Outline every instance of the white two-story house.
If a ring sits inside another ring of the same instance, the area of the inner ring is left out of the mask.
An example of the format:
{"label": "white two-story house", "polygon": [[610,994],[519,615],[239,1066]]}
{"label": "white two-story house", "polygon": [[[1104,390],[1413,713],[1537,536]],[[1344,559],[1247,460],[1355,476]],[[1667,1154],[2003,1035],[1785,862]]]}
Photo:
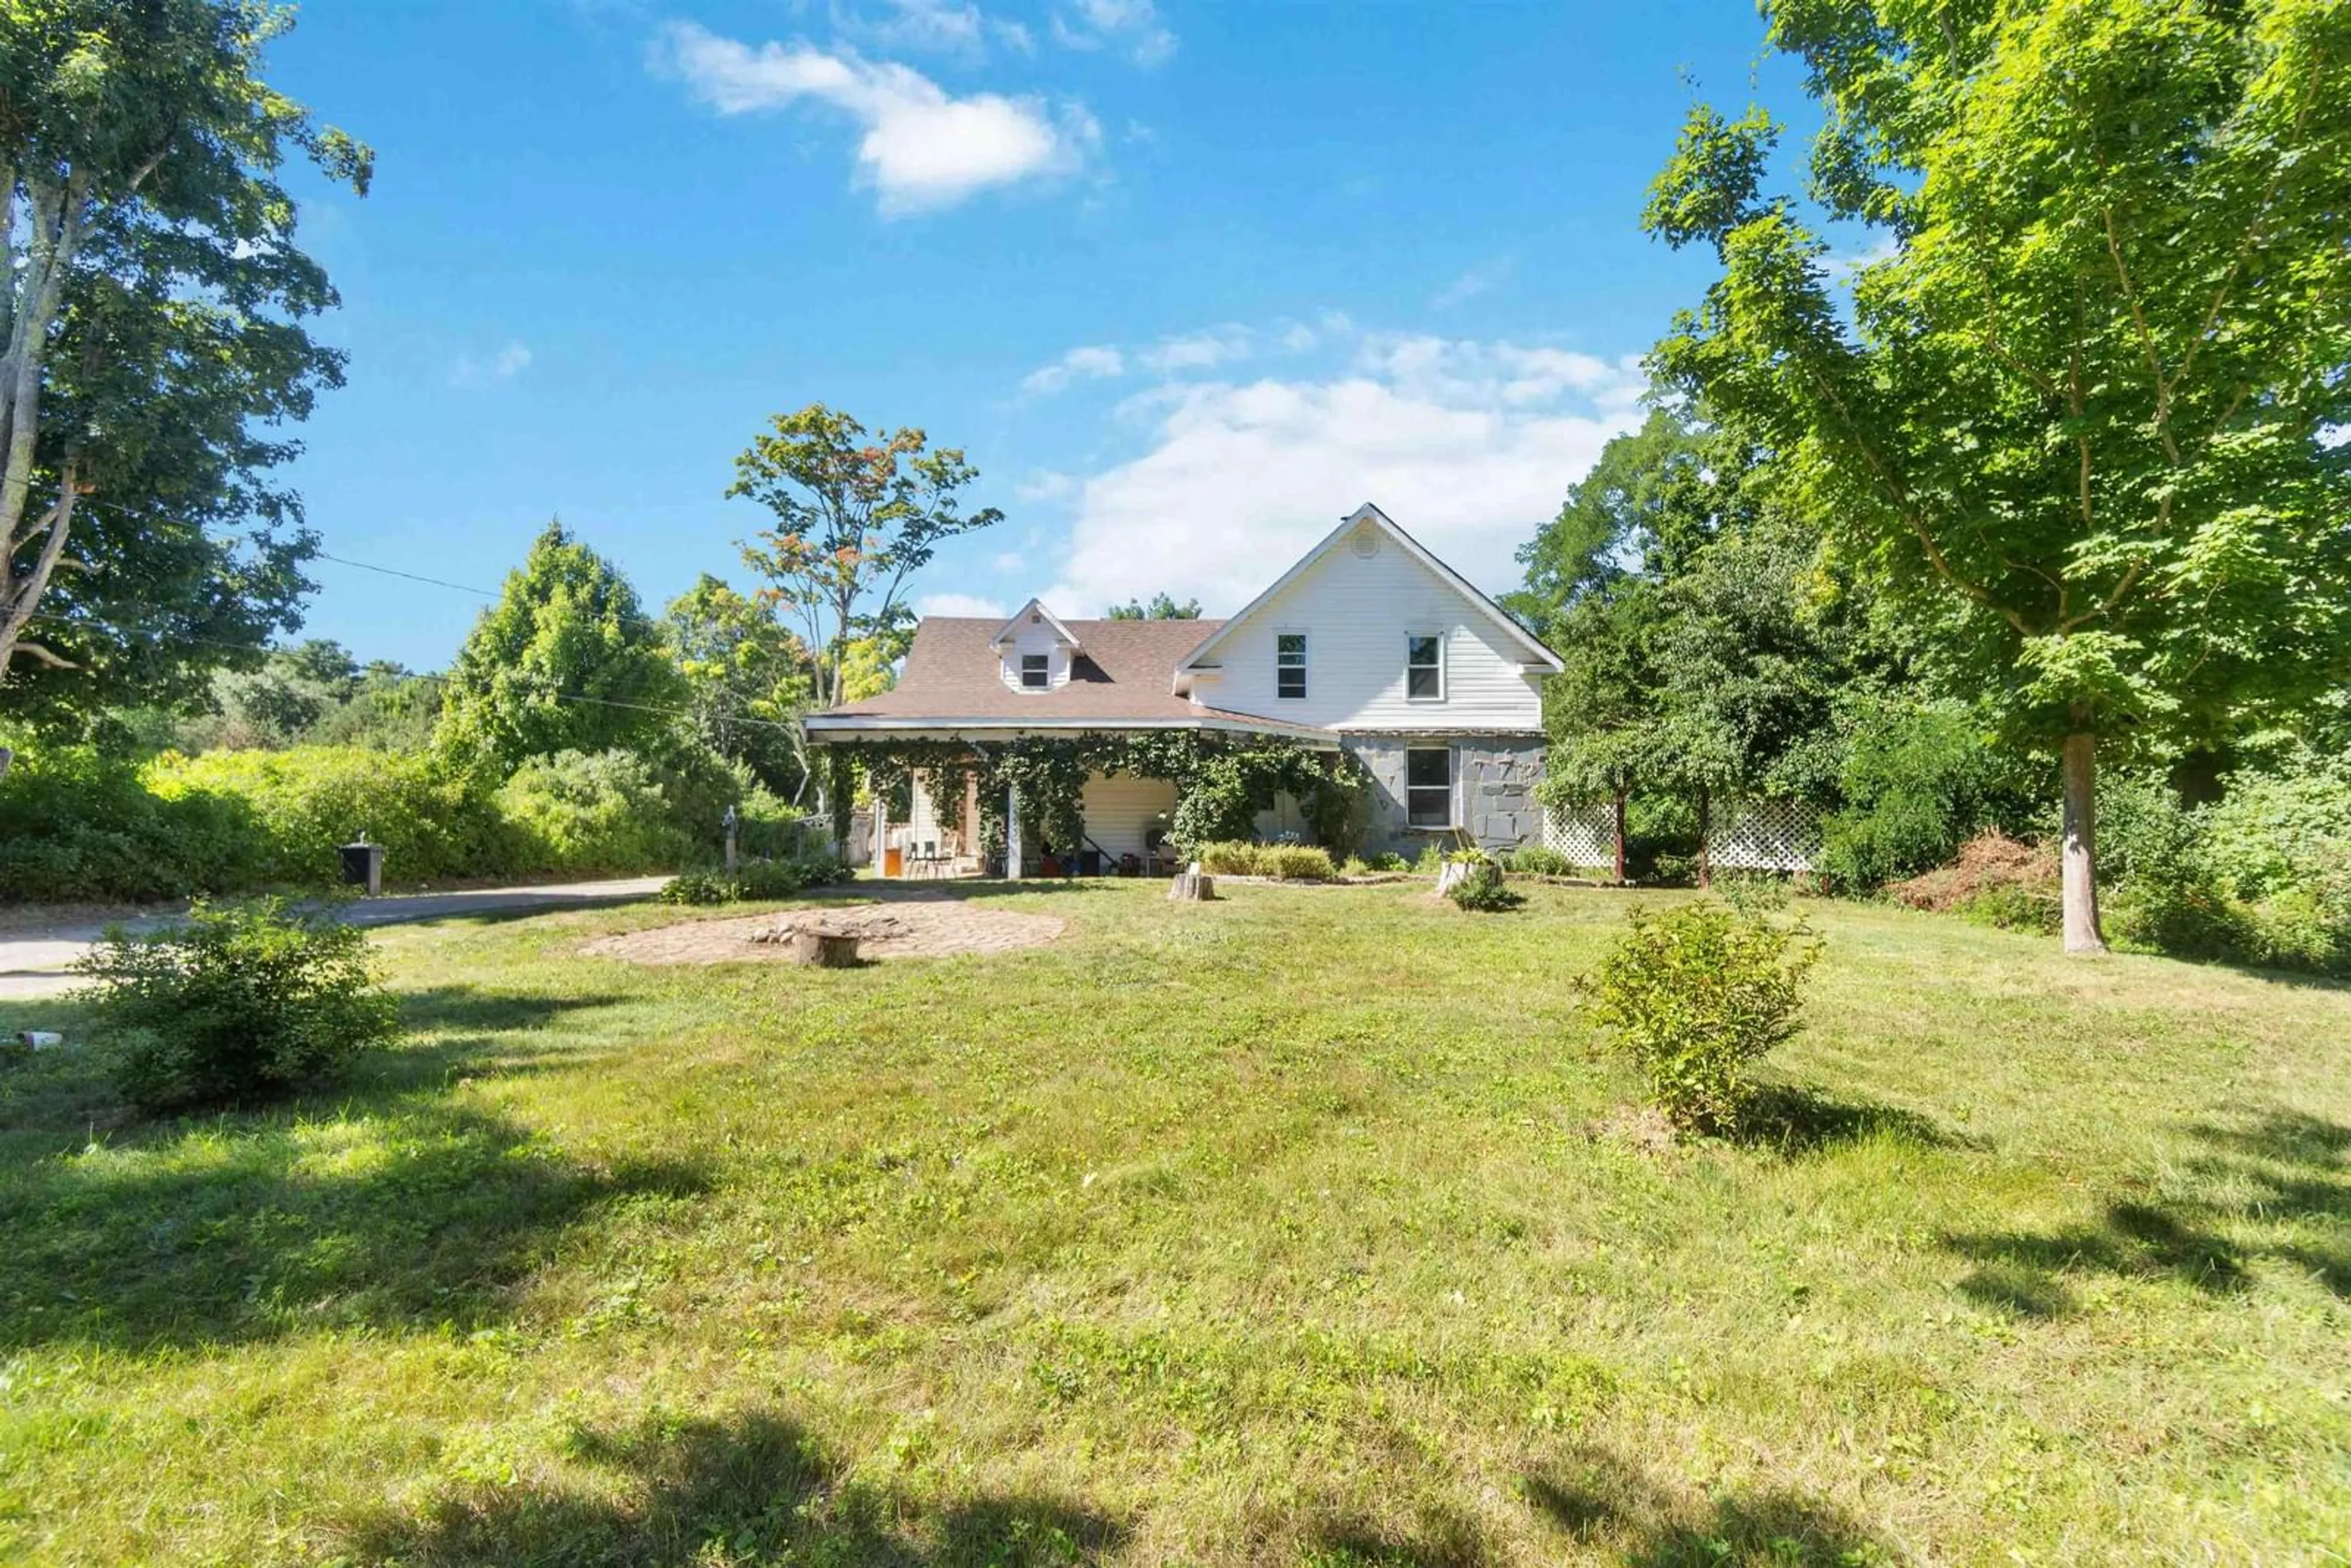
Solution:
{"label": "white two-story house", "polygon": [[[1034,600],[1008,620],[933,617],[922,620],[894,689],[807,718],[811,743],[895,737],[990,745],[1021,734],[1182,728],[1280,737],[1355,754],[1372,779],[1364,852],[1415,853],[1433,838],[1502,848],[1540,841],[1542,822],[1532,791],[1543,766],[1540,683],[1561,667],[1555,653],[1374,507],[1366,503],[1231,619],[1153,622],[1065,619]],[[1171,782],[1123,775],[1089,779],[1082,797],[1086,844],[1055,848],[1109,861],[1148,852],[1176,803]],[[918,777],[910,821],[891,826],[883,841],[912,859],[962,859],[976,841],[976,802],[937,800]],[[1291,804],[1280,802],[1259,822],[1263,834],[1305,831]]]}

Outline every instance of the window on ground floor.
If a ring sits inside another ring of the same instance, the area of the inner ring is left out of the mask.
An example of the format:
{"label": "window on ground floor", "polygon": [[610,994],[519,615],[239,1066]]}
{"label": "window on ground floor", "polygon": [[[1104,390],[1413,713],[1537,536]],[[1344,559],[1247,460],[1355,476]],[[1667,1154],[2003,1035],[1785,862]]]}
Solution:
{"label": "window on ground floor", "polygon": [[1449,747],[1407,748],[1406,788],[1407,821],[1416,828],[1446,828],[1453,825],[1452,752]]}

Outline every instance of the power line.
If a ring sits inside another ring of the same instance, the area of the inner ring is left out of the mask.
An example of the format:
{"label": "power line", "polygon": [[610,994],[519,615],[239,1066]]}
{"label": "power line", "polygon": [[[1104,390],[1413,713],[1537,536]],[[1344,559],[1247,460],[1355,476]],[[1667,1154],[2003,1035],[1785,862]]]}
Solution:
{"label": "power line", "polygon": [[359,561],[320,551],[316,555],[317,559],[346,566],[493,599],[499,597],[496,591],[395,569]]}
{"label": "power line", "polygon": [[[558,691],[545,694],[559,702],[628,709],[677,718],[698,719],[705,716],[695,710],[660,706]],[[234,643],[192,635],[151,625],[144,630],[163,632],[174,641],[197,643],[246,653],[272,651],[244,643]],[[90,622],[47,612],[37,612],[27,619],[104,636],[109,629]],[[719,716],[733,723],[789,730],[798,729],[797,722],[754,718],[737,711],[725,711]],[[453,677],[437,672],[411,673],[402,676],[402,680],[447,684]]]}

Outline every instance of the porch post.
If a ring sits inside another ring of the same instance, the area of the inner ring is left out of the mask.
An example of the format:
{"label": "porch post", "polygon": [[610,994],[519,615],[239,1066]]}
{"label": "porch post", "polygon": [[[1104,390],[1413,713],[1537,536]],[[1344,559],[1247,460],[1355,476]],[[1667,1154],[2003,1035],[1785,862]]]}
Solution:
{"label": "porch post", "polygon": [[886,792],[877,788],[872,791],[873,800],[872,814],[872,871],[877,878],[884,873],[888,819]]}
{"label": "porch post", "polygon": [[1022,873],[1022,847],[1017,789],[1008,787],[1005,830],[1006,853],[1005,875],[1008,880],[1019,880]]}

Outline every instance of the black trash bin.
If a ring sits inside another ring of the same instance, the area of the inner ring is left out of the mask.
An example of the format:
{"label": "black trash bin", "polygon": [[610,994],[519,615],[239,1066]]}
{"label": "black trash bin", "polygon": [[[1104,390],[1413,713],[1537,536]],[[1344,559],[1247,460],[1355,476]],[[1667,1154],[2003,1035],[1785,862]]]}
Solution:
{"label": "black trash bin", "polygon": [[370,896],[381,894],[384,847],[363,841],[339,846],[344,884],[361,888]]}

